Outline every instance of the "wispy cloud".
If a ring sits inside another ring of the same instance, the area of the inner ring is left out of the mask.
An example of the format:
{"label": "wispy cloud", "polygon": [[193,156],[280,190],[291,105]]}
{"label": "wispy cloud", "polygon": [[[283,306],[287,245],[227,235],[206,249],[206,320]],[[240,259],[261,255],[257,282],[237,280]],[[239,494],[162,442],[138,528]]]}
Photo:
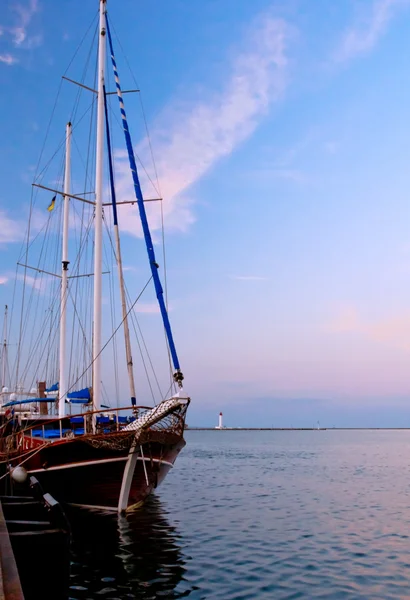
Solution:
{"label": "wispy cloud", "polygon": [[[272,105],[282,97],[288,81],[288,66],[287,49],[291,35],[287,22],[264,13],[254,21],[242,45],[243,49],[233,61],[228,72],[224,89],[207,95],[206,103],[201,99],[184,106],[173,104],[165,109],[154,125],[151,137],[157,160],[157,169],[162,188],[164,216],[169,229],[184,231],[195,221],[192,195],[187,193],[190,187],[209,171],[221,158],[232,153],[238,145],[251,136]],[[133,189],[126,155],[117,153],[117,186],[120,199],[133,198]],[[121,221],[121,229],[137,235],[140,231],[135,208],[126,206]],[[151,227],[155,230],[161,227],[159,211],[148,205]],[[149,149],[146,139],[137,146],[137,154],[148,164]],[[150,177],[155,180],[153,173],[149,172]]]}
{"label": "wispy cloud", "polygon": [[279,150],[270,144],[262,148],[259,155],[254,156],[255,166],[242,174],[247,178],[255,178],[255,180],[271,182],[277,180],[283,180],[298,184],[312,183],[312,178],[310,173],[302,166],[306,156],[311,156],[312,150],[312,146],[317,143],[318,133],[310,130],[297,141],[287,147],[281,147]]}
{"label": "wispy cloud", "polygon": [[43,44],[43,35],[40,33],[33,35],[26,38],[26,40],[22,43],[21,48],[25,49],[26,50],[32,50],[39,47]]}
{"label": "wispy cloud", "polygon": [[297,169],[293,168],[294,169],[288,168],[276,168],[274,167],[271,171],[271,175],[275,178],[283,179],[299,183],[305,183],[307,180],[307,176],[301,171]]}
{"label": "wispy cloud", "polygon": [[[6,211],[0,209],[0,244],[16,243],[21,242],[26,239],[27,233],[27,218],[17,219],[12,218]],[[50,217],[50,213],[49,213],[43,209],[40,210],[34,209],[31,216],[31,239],[39,233],[44,227],[46,222]]]}
{"label": "wispy cloud", "polygon": [[248,275],[244,276],[236,275],[230,275],[230,278],[234,280],[249,281],[265,281],[269,279],[267,277]]}
{"label": "wispy cloud", "polygon": [[23,282],[27,285],[33,288],[41,294],[44,294],[50,290],[50,284],[54,278],[47,276],[42,275],[34,276],[22,272],[17,274],[17,279]]}
{"label": "wispy cloud", "polygon": [[335,316],[324,328],[327,333],[336,334],[359,334],[374,341],[379,342],[384,344],[388,343],[407,352],[410,351],[410,313],[385,317],[377,320],[373,320],[367,319],[361,315],[358,309],[353,306],[347,306],[340,309]]}
{"label": "wispy cloud", "polygon": [[[29,30],[33,17],[39,10],[39,5],[38,0],[29,0],[24,4],[14,2],[11,6],[11,10],[14,15],[14,25],[0,25],[0,36],[11,38],[12,45],[17,49],[31,50],[41,45],[43,41],[42,35],[38,32],[29,36]],[[0,61],[1,62],[10,66],[19,62],[15,56],[8,53],[1,56]]]}
{"label": "wispy cloud", "polygon": [[9,280],[10,279],[6,276],[0,276],[0,285],[2,285],[6,284]]}
{"label": "wispy cloud", "polygon": [[9,243],[18,242],[23,241],[26,229],[26,224],[20,221],[14,220],[7,215],[4,211],[0,210],[0,244],[5,243]]}
{"label": "wispy cloud", "polygon": [[141,303],[139,302],[135,305],[134,310],[136,312],[141,313],[154,314],[159,313],[159,307],[157,303]]}
{"label": "wispy cloud", "polygon": [[302,170],[297,168],[279,166],[274,164],[272,165],[265,165],[249,171],[244,172],[244,176],[247,178],[256,178],[259,182],[266,181],[270,182],[276,180],[283,180],[299,184],[309,183],[311,179],[310,175],[306,173]]}
{"label": "wispy cloud", "polygon": [[14,12],[18,14],[17,25],[9,29],[10,33],[12,33],[15,46],[19,46],[30,41],[27,37],[27,30],[34,15],[38,11],[39,7],[38,0],[29,0],[28,4],[23,5],[18,3],[12,7]]}
{"label": "wispy cloud", "polygon": [[4,54],[0,54],[0,63],[3,63],[9,66],[11,66],[19,62],[17,57],[8,53]]}
{"label": "wispy cloud", "polygon": [[409,0],[375,0],[372,2],[365,2],[362,8],[366,11],[356,23],[346,31],[340,44],[335,53],[333,58],[335,62],[341,63],[345,63],[358,56],[369,52],[376,44],[380,38],[385,32],[389,23],[398,11],[404,7],[409,6]]}

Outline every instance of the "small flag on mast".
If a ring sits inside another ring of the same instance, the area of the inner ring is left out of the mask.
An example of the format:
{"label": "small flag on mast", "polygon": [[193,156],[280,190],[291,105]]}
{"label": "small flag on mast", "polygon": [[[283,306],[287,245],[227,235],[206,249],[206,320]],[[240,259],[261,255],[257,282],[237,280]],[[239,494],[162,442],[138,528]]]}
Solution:
{"label": "small flag on mast", "polygon": [[47,208],[47,209],[50,213],[54,208],[55,204],[56,196],[54,196],[51,201],[51,202]]}

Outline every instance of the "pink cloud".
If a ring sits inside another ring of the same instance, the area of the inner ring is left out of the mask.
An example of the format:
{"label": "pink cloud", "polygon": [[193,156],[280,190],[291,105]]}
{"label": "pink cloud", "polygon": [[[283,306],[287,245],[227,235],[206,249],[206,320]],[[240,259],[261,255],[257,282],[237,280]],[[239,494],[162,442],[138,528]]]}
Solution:
{"label": "pink cloud", "polygon": [[9,66],[11,66],[19,62],[17,57],[14,56],[8,53],[4,54],[0,54],[0,63],[3,63]]}
{"label": "pink cloud", "polygon": [[340,63],[347,62],[357,56],[370,51],[376,44],[385,32],[390,21],[398,10],[409,5],[409,0],[375,0],[372,2],[368,2],[363,5],[367,12],[363,14],[361,21],[348,29],[345,33],[341,42],[334,55],[334,61]]}

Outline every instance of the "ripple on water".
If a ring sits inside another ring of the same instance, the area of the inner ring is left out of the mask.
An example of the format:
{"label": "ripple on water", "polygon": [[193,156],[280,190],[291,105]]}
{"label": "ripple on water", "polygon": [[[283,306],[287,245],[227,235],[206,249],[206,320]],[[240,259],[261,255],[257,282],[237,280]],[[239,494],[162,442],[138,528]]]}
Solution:
{"label": "ripple on water", "polygon": [[110,600],[121,599],[189,598],[193,600],[230,600],[319,598],[356,600],[409,598],[410,566],[408,556],[410,486],[406,479],[410,432],[359,432],[330,430],[318,432],[187,432],[187,445],[156,496],[152,497],[142,509],[126,517],[76,511],[73,515],[73,548],[70,596],[74,600],[106,598]]}

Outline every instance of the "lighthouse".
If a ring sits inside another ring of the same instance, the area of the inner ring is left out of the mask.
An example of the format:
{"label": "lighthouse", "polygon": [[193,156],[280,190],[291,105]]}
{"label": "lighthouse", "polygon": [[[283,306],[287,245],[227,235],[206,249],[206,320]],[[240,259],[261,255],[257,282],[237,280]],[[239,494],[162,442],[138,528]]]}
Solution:
{"label": "lighthouse", "polygon": [[217,427],[215,428],[218,429],[222,429],[223,427],[223,415],[221,411],[219,414],[219,422]]}

